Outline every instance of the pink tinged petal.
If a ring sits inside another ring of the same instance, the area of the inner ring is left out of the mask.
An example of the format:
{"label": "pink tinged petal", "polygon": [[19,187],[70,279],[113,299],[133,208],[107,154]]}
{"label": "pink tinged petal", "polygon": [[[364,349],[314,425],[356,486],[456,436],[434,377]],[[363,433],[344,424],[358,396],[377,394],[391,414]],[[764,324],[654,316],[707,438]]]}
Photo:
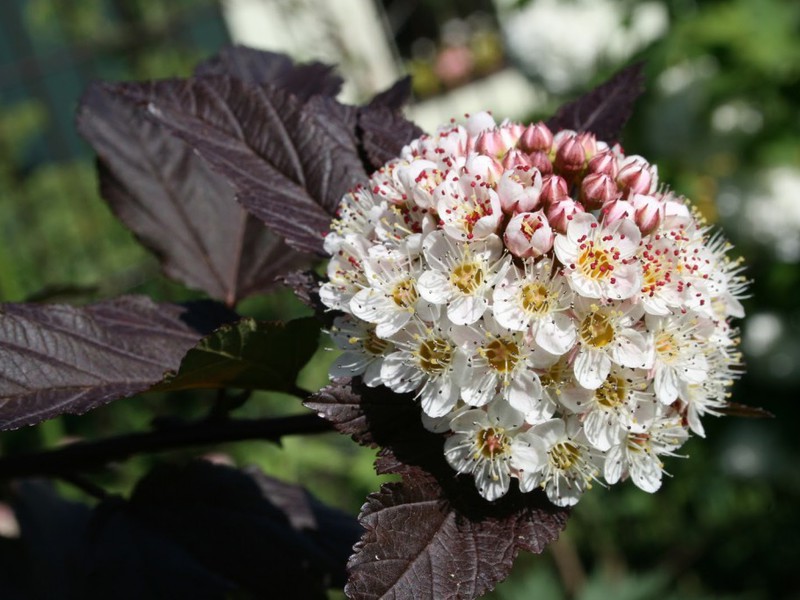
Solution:
{"label": "pink tinged petal", "polygon": [[619,443],[622,433],[616,414],[599,409],[595,409],[588,413],[584,419],[583,424],[587,440],[597,449],[601,451],[606,451],[614,444]]}
{"label": "pink tinged petal", "polygon": [[445,304],[450,298],[452,294],[452,287],[448,277],[442,272],[435,269],[430,271],[425,271],[419,278],[416,285],[418,292],[422,298],[434,304],[439,305]]}
{"label": "pink tinged petal", "polygon": [[465,127],[470,137],[477,137],[477,135],[486,130],[493,129],[496,127],[496,123],[492,115],[485,111],[480,111],[480,112],[470,115],[465,123]]}
{"label": "pink tinged petal", "polygon": [[513,408],[526,414],[534,410],[542,396],[542,390],[539,378],[532,370],[525,370],[520,373],[514,375],[510,385],[507,389],[506,396],[508,402]]}
{"label": "pink tinged petal", "polygon": [[451,412],[455,406],[459,397],[459,389],[447,376],[436,380],[430,380],[426,382],[419,394],[420,401],[424,413],[431,417],[441,417]]}
{"label": "pink tinged petal", "polygon": [[572,219],[568,222],[566,238],[575,246],[579,246],[587,237],[594,240],[594,234],[598,227],[598,223],[593,214],[584,212],[573,215]]}
{"label": "pink tinged petal", "polygon": [[641,232],[635,222],[631,219],[623,218],[618,221],[615,225],[615,239],[614,243],[620,254],[620,259],[627,259],[632,257],[638,249],[641,238]]}
{"label": "pink tinged petal", "polygon": [[612,283],[610,279],[606,288],[607,293],[610,298],[622,300],[630,298],[637,294],[641,288],[641,276],[639,263],[632,263],[628,264],[618,264],[615,268],[613,275],[614,282]]}
{"label": "pink tinged petal", "polygon": [[652,367],[652,353],[646,337],[640,332],[630,329],[625,329],[615,335],[611,345],[609,354],[615,363],[625,367],[646,369]]}
{"label": "pink tinged petal", "polygon": [[555,355],[561,355],[566,353],[575,345],[577,337],[575,325],[572,319],[567,315],[563,313],[552,313],[539,320],[535,325],[535,340],[538,345],[548,352]]}
{"label": "pink tinged petal", "polygon": [[447,313],[448,317],[454,324],[461,325],[469,325],[474,323],[479,320],[488,306],[488,302],[484,296],[463,296],[454,299],[447,305]]}
{"label": "pink tinged petal", "polygon": [[405,393],[413,391],[417,388],[424,374],[410,363],[411,357],[409,352],[395,352],[385,358],[381,367],[381,378],[386,386],[398,393]]}
{"label": "pink tinged petal", "polygon": [[616,484],[622,477],[625,472],[626,462],[623,450],[623,445],[615,445],[610,448],[606,455],[604,466],[604,477],[607,483],[611,485]]}
{"label": "pink tinged petal", "polygon": [[595,280],[587,278],[577,271],[574,271],[569,274],[569,283],[572,289],[578,294],[586,298],[602,298],[606,296],[606,292],[609,286]]}
{"label": "pink tinged petal", "polygon": [[663,365],[657,365],[655,370],[654,387],[656,395],[660,402],[667,405],[671,404],[678,398],[680,390],[680,380],[674,367]]}
{"label": "pink tinged petal", "polygon": [[496,233],[500,223],[500,219],[502,215],[498,203],[498,208],[492,215],[488,215],[479,219],[474,225],[471,232],[473,236],[468,239],[481,240],[486,238],[490,235]]}
{"label": "pink tinged petal", "polygon": [[575,377],[580,385],[589,389],[596,389],[600,387],[610,372],[612,363],[610,358],[603,352],[588,348],[582,348],[575,359],[574,368]]}
{"label": "pink tinged petal", "polygon": [[578,246],[569,240],[563,235],[557,234],[554,241],[554,249],[557,257],[563,264],[568,266],[576,262],[578,257]]}

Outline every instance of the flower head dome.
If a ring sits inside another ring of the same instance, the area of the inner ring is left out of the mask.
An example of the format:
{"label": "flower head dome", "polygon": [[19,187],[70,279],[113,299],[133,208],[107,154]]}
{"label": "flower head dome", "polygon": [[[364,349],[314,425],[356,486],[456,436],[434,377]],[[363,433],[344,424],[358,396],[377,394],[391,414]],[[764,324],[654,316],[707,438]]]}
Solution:
{"label": "flower head dome", "polygon": [[489,113],[477,113],[463,126],[454,123],[411,142],[399,156],[373,174],[370,183],[345,195],[325,246],[332,256],[320,298],[328,308],[346,313],[336,321],[335,340],[345,352],[334,364],[333,374],[365,377],[367,384],[417,396],[426,423],[446,432],[445,455],[455,472],[472,475],[480,494],[492,502],[509,491],[513,478],[522,492],[543,489],[553,503],[563,506],[575,504],[594,481],[610,485],[629,478],[644,491],[656,491],[664,471],[660,456],[673,455],[691,433],[704,435],[700,416],[718,413],[738,368],[737,331],[729,321],[744,315],[740,301],[746,287],[739,263],[726,256],[730,246],[701,222],[687,202],[659,184],[657,168],[641,156],[629,155],[588,133],[550,130],[545,124],[496,123]]}

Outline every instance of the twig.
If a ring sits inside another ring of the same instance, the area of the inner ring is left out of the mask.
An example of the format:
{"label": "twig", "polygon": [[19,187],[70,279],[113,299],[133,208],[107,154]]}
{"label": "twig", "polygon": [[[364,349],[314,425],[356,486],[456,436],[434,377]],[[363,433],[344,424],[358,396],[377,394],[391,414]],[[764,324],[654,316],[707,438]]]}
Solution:
{"label": "twig", "polygon": [[27,454],[14,455],[0,458],[0,479],[41,475],[65,477],[75,473],[96,468],[137,454],[158,452],[189,447],[256,439],[276,441],[285,435],[322,433],[332,429],[330,423],[313,414],[276,418],[252,419],[206,420],[177,425],[153,431],[123,435],[96,441],[76,443],[56,449]]}
{"label": "twig", "polygon": [[549,546],[554,561],[560,577],[566,598],[577,598],[586,583],[586,573],[574,544],[567,536],[563,535]]}

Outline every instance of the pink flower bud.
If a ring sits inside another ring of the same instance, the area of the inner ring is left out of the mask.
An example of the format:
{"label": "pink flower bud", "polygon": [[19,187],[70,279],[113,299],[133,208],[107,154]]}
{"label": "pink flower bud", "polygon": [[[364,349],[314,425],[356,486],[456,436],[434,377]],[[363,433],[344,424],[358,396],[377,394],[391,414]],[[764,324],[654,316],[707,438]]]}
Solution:
{"label": "pink flower bud", "polygon": [[543,211],[518,213],[508,223],[504,236],[505,245],[513,255],[523,258],[540,256],[550,251],[553,246],[554,234]]}
{"label": "pink flower bud", "polygon": [[548,175],[543,177],[540,198],[541,202],[547,206],[564,199],[568,198],[568,185],[565,179],[557,175]]}
{"label": "pink flower bud", "polygon": [[622,190],[627,191],[630,195],[637,194],[647,194],[654,190],[657,185],[657,180],[654,175],[648,162],[639,156],[634,155],[626,157],[620,166],[619,172],[617,176],[617,182]]}
{"label": "pink flower bud", "polygon": [[583,180],[581,186],[581,200],[584,206],[588,210],[596,209],[620,196],[617,186],[613,179],[609,175],[603,174],[593,173],[586,176]]}
{"label": "pink flower bud", "polygon": [[586,166],[586,152],[583,145],[577,136],[572,136],[564,139],[558,146],[554,163],[555,168],[566,180],[574,180]]}
{"label": "pink flower bud", "polygon": [[653,196],[640,194],[635,194],[631,202],[635,210],[635,220],[641,232],[646,235],[655,230],[663,220],[665,208],[664,203],[659,199]]}
{"label": "pink flower bud", "polygon": [[584,150],[586,160],[591,158],[598,152],[596,136],[592,133],[588,132],[582,132],[576,137],[581,144]]}
{"label": "pink flower bud", "polygon": [[600,173],[608,175],[616,180],[619,170],[617,158],[611,151],[605,151],[599,153],[592,157],[588,164],[588,171],[592,173]]}
{"label": "pink flower bud", "polygon": [[609,225],[621,219],[626,218],[634,220],[635,210],[632,204],[624,200],[616,199],[604,205],[601,211],[603,215],[605,224]]}
{"label": "pink flower bud", "polygon": [[507,141],[499,130],[495,129],[485,131],[478,135],[474,146],[476,151],[484,155],[500,159],[503,157],[509,148]]}
{"label": "pink flower bud", "polygon": [[561,233],[566,233],[567,225],[574,215],[585,211],[582,205],[568,197],[552,203],[547,209],[546,216],[552,228]]}
{"label": "pink flower bud", "polygon": [[528,155],[531,166],[539,170],[544,175],[553,173],[553,166],[551,161],[547,152],[543,151],[534,151]]}
{"label": "pink flower bud", "polygon": [[531,167],[531,161],[528,155],[516,149],[511,149],[506,155],[502,162],[503,167],[506,169],[513,169],[517,167]]}
{"label": "pink flower bud", "polygon": [[526,152],[530,153],[538,151],[548,153],[552,147],[553,141],[553,135],[549,128],[542,122],[538,122],[527,127],[522,134],[518,142],[518,146]]}
{"label": "pink flower bud", "polygon": [[542,178],[538,170],[526,167],[521,167],[505,171],[499,179],[496,190],[503,212],[510,214],[533,211],[541,203],[539,198],[542,187]]}

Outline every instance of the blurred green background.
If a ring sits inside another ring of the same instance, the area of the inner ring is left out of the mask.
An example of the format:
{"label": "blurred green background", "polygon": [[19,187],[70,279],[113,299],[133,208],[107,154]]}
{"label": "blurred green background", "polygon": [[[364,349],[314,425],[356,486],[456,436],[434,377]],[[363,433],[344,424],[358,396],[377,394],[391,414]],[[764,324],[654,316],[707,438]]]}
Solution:
{"label": "blurred green background", "polygon": [[[733,390],[733,401],[764,407],[776,415],[774,420],[706,419],[707,439],[692,439],[666,466],[671,475],[657,494],[651,496],[629,485],[594,489],[580,502],[562,539],[541,557],[522,556],[511,577],[488,597],[500,599],[747,599],[800,598],[800,448],[794,427],[799,416],[800,364],[800,3],[790,0],[669,1],[661,2],[508,0],[502,1],[385,1],[366,4],[377,14],[397,69],[412,72],[417,98],[448,103],[447,95],[506,68],[521,73],[539,91],[527,117],[536,119],[633,59],[646,59],[648,88],[622,138],[627,152],[641,154],[659,165],[661,179],[695,202],[712,223],[722,228],[745,259],[752,283],[742,335],[747,371]],[[76,135],[72,116],[83,88],[92,79],[144,79],[189,74],[193,64],[237,38],[230,26],[230,4],[207,0],[3,0],[0,13],[0,301],[53,300],[80,302],[126,293],[144,293],[166,300],[184,300],[198,295],[162,278],[157,263],[112,216],[98,195],[91,152]],[[368,493],[381,482],[372,472],[373,453],[332,434],[304,439],[287,439],[282,449],[265,443],[243,443],[208,450],[235,464],[256,463],[278,477],[303,482],[320,497],[355,514]],[[182,393],[126,399],[81,417],[69,416],[0,436],[0,451],[10,454],[64,441],[146,429],[154,417],[205,415],[212,397]],[[173,452],[167,457],[139,457],[96,478],[98,483],[123,494],[157,460],[183,458]],[[264,318],[286,318],[305,313],[287,292],[244,302],[240,311]],[[289,396],[258,394],[239,412],[250,417],[302,411]],[[310,390],[323,384],[330,355],[323,347],[303,375],[301,385]],[[275,0],[283,11],[313,10],[312,0]],[[81,493],[64,485],[63,494],[78,498]],[[549,39],[564,26],[570,33]]]}

